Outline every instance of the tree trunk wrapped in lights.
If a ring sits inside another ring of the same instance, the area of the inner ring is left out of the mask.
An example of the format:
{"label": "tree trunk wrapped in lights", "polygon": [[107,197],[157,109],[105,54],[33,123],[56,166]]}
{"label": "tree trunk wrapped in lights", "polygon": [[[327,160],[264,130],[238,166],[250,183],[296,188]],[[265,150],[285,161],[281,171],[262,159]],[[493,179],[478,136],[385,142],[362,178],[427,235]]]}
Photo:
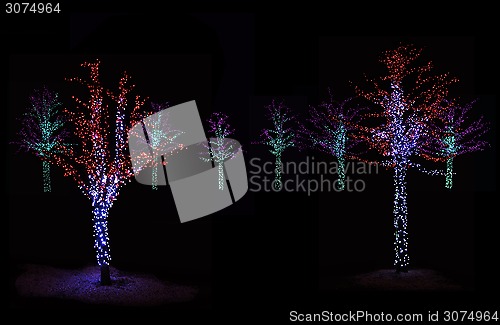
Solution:
{"label": "tree trunk wrapped in lights", "polygon": [[224,190],[225,179],[224,174],[224,161],[233,158],[237,153],[239,149],[235,148],[235,141],[227,137],[234,133],[234,129],[229,125],[228,120],[229,117],[225,114],[220,112],[214,112],[208,120],[209,128],[209,132],[215,136],[215,139],[210,139],[205,146],[211,158],[199,157],[203,160],[209,162],[213,160],[216,165],[217,163],[218,173],[218,190]]}
{"label": "tree trunk wrapped in lights", "polygon": [[412,46],[401,46],[394,50],[386,51],[382,56],[380,62],[384,64],[388,73],[377,79],[369,80],[373,87],[367,90],[356,87],[357,93],[377,106],[380,110],[374,113],[365,114],[363,119],[367,122],[366,127],[359,128],[365,133],[361,136],[370,147],[382,156],[380,163],[388,168],[394,168],[394,183],[395,191],[394,195],[393,220],[395,235],[394,247],[395,251],[394,265],[397,272],[407,272],[410,259],[408,252],[408,216],[406,182],[407,168],[420,166],[412,161],[416,157],[433,160],[426,152],[436,139],[442,140],[442,133],[433,130],[434,121],[438,120],[446,109],[445,100],[448,95],[448,86],[458,81],[447,74],[431,75],[432,65],[429,63],[419,64],[418,60],[422,51]]}
{"label": "tree trunk wrapped in lights", "polygon": [[[109,266],[111,259],[108,228],[108,220],[109,212],[122,187],[129,182],[133,175],[129,156],[126,145],[126,139],[127,133],[132,126],[141,121],[144,116],[142,107],[145,101],[138,96],[133,96],[134,102],[129,104],[129,98],[134,87],[129,81],[128,73],[124,73],[119,81],[117,94],[105,89],[102,85],[100,79],[100,61],[91,63],[83,63],[82,66],[89,69],[90,75],[88,79],[72,78],[68,80],[84,85],[88,89],[89,95],[88,100],[83,100],[73,97],[77,104],[75,109],[65,111],[75,130],[75,136],[78,141],[71,152],[55,153],[50,156],[50,161],[62,167],[65,171],[65,176],[70,176],[74,179],[84,195],[90,199],[93,209],[94,238],[97,262],[101,270],[101,284],[106,285],[110,284]],[[132,108],[131,113],[127,112],[128,107]]]}
{"label": "tree trunk wrapped in lights", "polygon": [[275,190],[281,190],[282,186],[282,155],[286,148],[295,146],[295,133],[293,129],[290,125],[295,119],[295,117],[287,106],[283,102],[279,102],[273,99],[271,104],[265,107],[268,109],[268,118],[273,122],[273,128],[269,129],[263,129],[261,135],[261,140],[253,143],[266,145],[270,147],[269,151],[275,156],[275,179],[273,182],[273,186]]}
{"label": "tree trunk wrapped in lights", "polygon": [[427,144],[422,148],[422,152],[430,159],[437,161],[446,161],[445,187],[449,189],[453,188],[453,177],[454,173],[453,166],[454,159],[458,156],[468,153],[484,150],[489,144],[481,137],[490,129],[482,116],[475,120],[470,119],[470,111],[476,102],[475,100],[464,105],[460,105],[449,101],[445,101],[443,109],[438,119],[434,120],[430,127],[432,133],[438,135],[434,137],[430,137]]}
{"label": "tree trunk wrapped in lights", "polygon": [[[168,108],[168,104],[163,104],[151,103],[152,115],[141,121],[142,128],[138,129],[133,129],[129,132],[136,140],[149,150],[138,152],[132,152],[133,159],[139,162],[142,168],[151,168],[151,180],[152,190],[158,190],[158,173],[167,162],[165,157],[176,153],[184,148],[183,144],[177,142],[177,138],[185,132],[174,129],[170,122],[169,113],[166,109]],[[147,137],[143,136],[147,133]]]}
{"label": "tree trunk wrapped in lights", "polygon": [[42,165],[43,187],[44,192],[51,192],[50,162],[48,160],[51,155],[58,152],[68,152],[70,149],[70,144],[66,143],[69,134],[65,126],[66,121],[60,110],[61,104],[57,93],[49,91],[46,87],[35,91],[30,97],[30,106],[21,119],[22,126],[18,133],[18,141],[13,143],[19,145],[20,149],[33,153],[42,159]]}
{"label": "tree trunk wrapped in lights", "polygon": [[357,106],[352,105],[351,98],[338,102],[334,101],[330,92],[330,98],[328,102],[323,102],[316,108],[311,106],[309,110],[309,116],[306,120],[306,123],[300,125],[298,146],[302,148],[311,148],[319,150],[335,157],[338,165],[337,172],[338,176],[337,185],[338,190],[344,190],[346,177],[345,170],[345,165],[346,159],[352,157],[354,148],[360,143],[360,139],[355,136],[358,120],[363,109]]}

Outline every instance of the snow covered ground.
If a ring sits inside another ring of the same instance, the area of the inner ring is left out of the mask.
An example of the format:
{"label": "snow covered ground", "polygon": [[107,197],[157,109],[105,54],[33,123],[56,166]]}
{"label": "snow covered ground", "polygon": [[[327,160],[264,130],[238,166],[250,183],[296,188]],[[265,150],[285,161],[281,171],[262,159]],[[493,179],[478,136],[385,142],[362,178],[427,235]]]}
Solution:
{"label": "snow covered ground", "polygon": [[154,276],[145,274],[139,274],[123,272],[112,267],[110,268],[111,272],[112,286],[100,286],[99,281],[100,272],[97,266],[88,267],[77,269],[61,269],[48,266],[34,265],[25,265],[23,273],[16,279],[15,286],[19,295],[25,297],[36,297],[68,299],[93,304],[98,304],[142,306],[160,305],[168,303],[186,302],[194,299],[198,290],[194,287],[170,283],[160,280]]}
{"label": "snow covered ground", "polygon": [[331,277],[328,286],[336,289],[362,291],[366,290],[371,291],[454,291],[465,290],[460,285],[436,271],[428,269],[411,269],[406,273],[397,273],[392,269],[383,269],[351,276],[332,279]]}

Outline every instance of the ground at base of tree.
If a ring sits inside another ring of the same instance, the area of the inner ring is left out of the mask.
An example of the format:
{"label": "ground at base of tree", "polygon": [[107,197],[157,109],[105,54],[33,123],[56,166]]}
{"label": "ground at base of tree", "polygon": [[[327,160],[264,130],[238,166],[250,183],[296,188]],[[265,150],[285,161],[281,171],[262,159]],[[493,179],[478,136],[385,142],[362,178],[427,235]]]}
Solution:
{"label": "ground at base of tree", "polygon": [[341,277],[334,279],[330,278],[325,281],[325,287],[331,289],[361,291],[460,291],[465,289],[463,287],[436,271],[428,269],[411,269],[406,273],[396,273],[394,269],[383,269],[352,276]]}
{"label": "ground at base of tree", "polygon": [[112,285],[102,287],[99,283],[100,269],[96,266],[77,269],[63,269],[46,266],[30,264],[23,266],[24,271],[15,281],[16,290],[18,295],[24,297],[55,298],[77,301],[92,304],[101,304],[125,306],[151,306],[172,303],[188,302],[194,299],[198,291],[195,287],[170,283],[160,280],[152,275],[124,272],[110,267]]}

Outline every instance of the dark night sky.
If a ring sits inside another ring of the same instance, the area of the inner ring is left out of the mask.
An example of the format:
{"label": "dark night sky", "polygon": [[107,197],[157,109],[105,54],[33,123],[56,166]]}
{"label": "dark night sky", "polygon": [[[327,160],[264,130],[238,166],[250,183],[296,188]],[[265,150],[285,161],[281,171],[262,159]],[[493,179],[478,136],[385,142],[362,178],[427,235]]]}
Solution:
{"label": "dark night sky", "polygon": [[[493,254],[495,213],[494,200],[497,196],[495,162],[496,106],[492,79],[493,54],[488,36],[480,30],[452,30],[444,21],[436,22],[436,30],[418,31],[410,22],[407,29],[389,32],[388,23],[372,24],[366,32],[356,34],[341,20],[334,22],[328,14],[270,13],[254,12],[215,14],[201,10],[195,13],[175,12],[159,15],[115,15],[82,13],[60,17],[36,31],[23,24],[23,20],[13,21],[5,40],[10,52],[4,57],[8,88],[3,100],[8,112],[8,133],[3,138],[10,142],[14,137],[18,118],[26,106],[29,93],[43,84],[59,92],[65,100],[77,89],[63,79],[85,73],[78,65],[84,60],[101,59],[104,83],[113,88],[121,70],[128,70],[137,86],[137,92],[154,100],[175,104],[195,99],[203,120],[213,111],[223,111],[229,114],[237,131],[235,136],[244,146],[246,158],[273,159],[264,147],[252,145],[265,123],[263,106],[274,96],[282,97],[296,112],[301,113],[324,98],[328,86],[341,98],[354,95],[352,84],[363,82],[363,73],[373,77],[381,70],[377,59],[380,52],[404,42],[425,48],[424,57],[434,62],[437,72],[450,72],[462,81],[452,88],[452,95],[465,99],[480,98],[474,114],[485,115],[493,130],[487,136],[492,145],[487,151],[457,158],[455,186],[451,192],[444,189],[444,180],[422,175],[412,171],[408,174],[410,250],[413,266],[437,269],[467,287],[475,287],[476,292],[456,295],[415,296],[424,305],[443,299],[450,302],[481,303],[480,296],[499,284],[489,264],[489,254]],[[170,190],[166,186],[156,193],[134,182],[125,187],[110,213],[110,232],[114,266],[155,273],[170,279],[211,285],[214,308],[231,307],[237,312],[247,304],[283,306],[284,314],[294,305],[335,306],[346,309],[353,300],[361,307],[373,301],[373,296],[357,297],[347,294],[341,298],[318,289],[332,277],[392,266],[392,173],[381,169],[379,175],[365,176],[367,187],[364,193],[319,193],[309,197],[303,193],[248,193],[240,202],[221,212],[186,224],[179,224]],[[52,171],[54,192],[48,195],[41,193],[41,163],[33,156],[15,153],[15,146],[7,146],[7,189],[9,193],[9,258],[13,275],[17,265],[25,262],[79,267],[94,262],[90,203],[56,167]],[[379,302],[401,304],[396,297],[381,292]],[[305,154],[291,150],[283,159],[301,161]],[[332,159],[317,153],[307,152],[319,159]]]}

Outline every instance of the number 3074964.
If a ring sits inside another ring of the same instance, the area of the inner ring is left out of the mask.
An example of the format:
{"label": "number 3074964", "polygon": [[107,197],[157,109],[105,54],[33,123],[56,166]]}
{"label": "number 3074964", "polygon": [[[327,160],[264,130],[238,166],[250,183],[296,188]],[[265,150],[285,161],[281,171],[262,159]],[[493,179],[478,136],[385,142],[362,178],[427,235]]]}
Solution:
{"label": "number 3074964", "polygon": [[59,3],[6,3],[6,14],[42,14],[47,13],[45,14],[57,13],[57,14],[61,12]]}

